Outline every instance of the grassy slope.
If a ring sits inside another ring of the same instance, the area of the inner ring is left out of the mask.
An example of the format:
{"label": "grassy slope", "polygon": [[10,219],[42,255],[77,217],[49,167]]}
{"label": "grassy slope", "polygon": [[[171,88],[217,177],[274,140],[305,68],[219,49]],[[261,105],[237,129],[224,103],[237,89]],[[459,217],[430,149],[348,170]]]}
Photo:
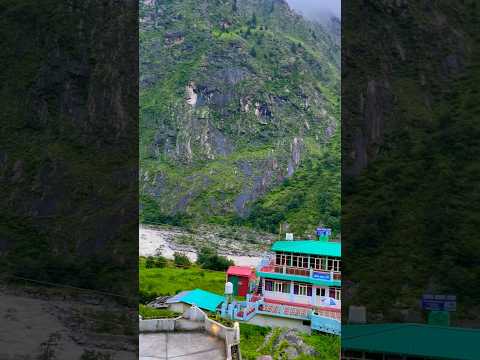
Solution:
{"label": "grassy slope", "polygon": [[139,264],[139,281],[140,291],[152,294],[163,295],[173,295],[181,291],[199,288],[219,294],[223,294],[225,281],[225,273],[221,272],[206,270],[202,269],[195,265],[188,269],[168,267],[164,268],[145,268],[145,259],[140,257]]}

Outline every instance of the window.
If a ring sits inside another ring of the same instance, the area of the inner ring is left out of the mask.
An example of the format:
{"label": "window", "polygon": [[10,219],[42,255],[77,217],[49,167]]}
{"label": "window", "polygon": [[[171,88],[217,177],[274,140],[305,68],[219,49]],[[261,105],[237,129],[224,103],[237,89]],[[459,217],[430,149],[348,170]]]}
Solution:
{"label": "window", "polygon": [[319,296],[325,297],[326,295],[326,288],[316,288],[316,295]]}
{"label": "window", "polygon": [[327,269],[325,270],[339,272],[340,270],[340,261],[339,259],[331,258],[327,258]]}
{"label": "window", "polygon": [[306,284],[294,283],[294,294],[298,295],[307,296],[312,296],[312,286],[308,284]]}
{"label": "window", "polygon": [[313,265],[316,270],[327,270],[326,262],[326,258],[322,257],[319,257],[314,259],[314,265]]}
{"label": "window", "polygon": [[321,257],[316,257],[310,260],[312,261],[311,266],[312,267],[317,270],[326,270],[326,259]]}
{"label": "window", "polygon": [[298,267],[298,256],[296,255],[292,255],[292,266],[294,267]]}
{"label": "window", "polygon": [[281,253],[276,253],[276,265],[281,265]]}
{"label": "window", "polygon": [[341,289],[339,289],[335,288],[334,299],[335,297],[335,299],[340,301],[341,299]]}
{"label": "window", "polygon": [[290,291],[290,285],[288,282],[284,282],[274,281],[273,284],[273,290],[270,291],[272,291],[285,293],[289,293]]}
{"label": "window", "polygon": [[309,261],[308,257],[303,257],[303,266],[301,267],[305,268],[309,268]]}
{"label": "window", "polygon": [[275,263],[280,266],[285,265],[289,266],[290,264],[290,255],[288,255],[285,253],[280,253],[280,252],[276,254],[276,258]]}
{"label": "window", "polygon": [[273,291],[273,281],[269,280],[265,280],[265,290],[268,291]]}
{"label": "window", "polygon": [[298,266],[299,268],[303,267],[304,261],[304,257],[302,256],[298,256]]}
{"label": "window", "polygon": [[307,295],[307,286],[305,285],[299,285],[298,295]]}
{"label": "window", "polygon": [[286,257],[286,264],[287,266],[291,266],[292,260],[292,256],[291,254],[287,254]]}

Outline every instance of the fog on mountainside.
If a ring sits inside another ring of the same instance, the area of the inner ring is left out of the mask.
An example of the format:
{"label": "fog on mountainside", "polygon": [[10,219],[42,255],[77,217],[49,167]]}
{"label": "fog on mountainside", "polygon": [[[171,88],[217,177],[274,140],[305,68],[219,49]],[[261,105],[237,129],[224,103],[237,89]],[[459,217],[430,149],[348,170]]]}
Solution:
{"label": "fog on mountainside", "polygon": [[341,0],[287,0],[289,6],[297,12],[300,13],[308,19],[318,21],[322,23],[329,20],[332,16],[339,18],[341,17]]}

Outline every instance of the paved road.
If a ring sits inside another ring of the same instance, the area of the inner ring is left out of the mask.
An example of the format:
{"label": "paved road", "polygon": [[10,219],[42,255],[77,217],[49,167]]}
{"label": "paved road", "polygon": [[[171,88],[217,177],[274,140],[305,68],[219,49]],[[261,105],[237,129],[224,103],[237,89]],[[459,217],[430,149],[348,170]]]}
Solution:
{"label": "paved road", "polygon": [[170,360],[225,360],[225,347],[224,342],[214,337],[203,333],[191,332],[180,333],[177,332],[173,333],[162,333],[140,334],[139,341],[139,346],[140,360],[157,360],[155,359]]}

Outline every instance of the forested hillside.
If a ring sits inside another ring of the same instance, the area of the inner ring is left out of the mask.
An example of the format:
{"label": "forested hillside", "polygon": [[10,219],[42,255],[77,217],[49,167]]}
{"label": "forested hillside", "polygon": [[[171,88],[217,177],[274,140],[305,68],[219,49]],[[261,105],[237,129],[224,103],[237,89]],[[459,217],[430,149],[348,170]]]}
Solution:
{"label": "forested hillside", "polygon": [[138,135],[137,110],[137,35],[130,30],[136,28],[137,15],[136,2],[128,1],[117,4],[102,4],[97,1],[24,1],[3,1],[0,7],[0,24],[2,47],[0,58],[2,86],[0,123],[0,259],[1,273],[57,282],[77,286],[122,292],[131,296],[136,293],[136,262],[127,255],[136,253],[137,211],[131,212],[137,202],[137,147],[133,145]]}
{"label": "forested hillside", "polygon": [[309,233],[320,223],[332,227],[339,233],[340,190],[339,177],[340,168],[339,83],[340,49],[335,33],[305,19],[292,11],[283,0],[248,0],[170,1],[146,0],[140,2],[140,101],[141,221],[148,223],[168,223],[178,225],[197,223],[213,223],[251,226],[274,232],[282,225],[298,234]]}
{"label": "forested hillside", "polygon": [[478,313],[475,300],[480,296],[479,287],[480,243],[478,239],[480,220],[476,214],[480,205],[479,175],[480,135],[478,124],[480,112],[479,103],[479,10],[476,1],[372,1],[353,2],[343,8],[346,20],[343,31],[345,76],[342,80],[343,128],[342,134],[343,158],[342,220],[344,257],[346,303],[366,304],[374,320],[415,320],[420,316],[419,301],[423,293],[438,293],[457,294],[459,301],[458,319],[476,318]]}

